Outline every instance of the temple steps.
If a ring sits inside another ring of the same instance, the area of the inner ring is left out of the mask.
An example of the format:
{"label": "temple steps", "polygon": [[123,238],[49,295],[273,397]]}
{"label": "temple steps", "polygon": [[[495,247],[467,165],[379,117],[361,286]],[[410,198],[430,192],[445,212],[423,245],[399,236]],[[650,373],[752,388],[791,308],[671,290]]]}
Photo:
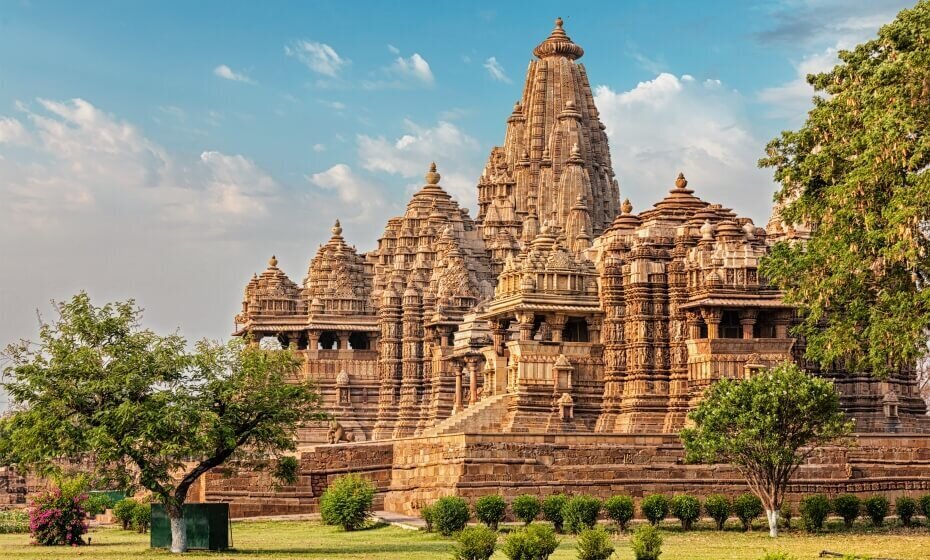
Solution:
{"label": "temple steps", "polygon": [[507,413],[510,394],[504,393],[484,398],[471,406],[447,418],[423,432],[423,436],[436,436],[457,433],[478,433],[494,431],[499,431],[503,420]]}

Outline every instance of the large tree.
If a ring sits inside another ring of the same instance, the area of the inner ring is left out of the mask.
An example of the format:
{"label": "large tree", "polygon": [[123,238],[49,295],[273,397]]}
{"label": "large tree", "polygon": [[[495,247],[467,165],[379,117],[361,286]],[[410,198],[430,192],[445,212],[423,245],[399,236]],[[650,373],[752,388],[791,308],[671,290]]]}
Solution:
{"label": "large tree", "polygon": [[852,422],[847,420],[840,407],[838,395],[830,381],[809,375],[793,364],[785,363],[743,380],[722,379],[712,385],[699,405],[689,416],[694,425],[681,431],[688,461],[713,463],[726,462],[736,467],[746,479],[752,493],[759,497],[765,507],[771,536],[777,538],[777,514],[791,479],[797,468],[819,447],[836,441],[852,431]]}
{"label": "large tree", "polygon": [[826,367],[839,363],[850,369],[884,374],[901,366],[912,366],[926,351],[927,332],[930,327],[930,290],[924,289],[930,279],[930,243],[926,234],[930,213],[930,49],[930,2],[922,1],[880,29],[877,38],[838,54],[842,62],[829,72],[808,76],[808,80],[819,93],[804,125],[772,141],[759,165],[772,167],[781,186],[776,198],[783,206],[780,213],[786,224],[805,224],[813,230],[808,242],[777,244],[761,270],[783,290],[787,302],[799,307],[803,321],[796,331],[807,339],[807,357]]}
{"label": "large tree", "polygon": [[172,552],[184,552],[187,546],[183,508],[189,488],[204,473],[231,460],[261,459],[265,461],[295,449],[295,430],[302,422],[321,418],[319,395],[309,383],[298,380],[299,359],[288,350],[267,350],[235,341],[225,345],[203,341],[191,352],[180,335],[161,336],[140,326],[141,310],[131,301],[95,307],[83,292],[70,301],[56,305],[57,319],[41,326],[38,341],[14,344],[5,351],[10,363],[5,372],[11,380],[4,384],[14,403],[14,413],[0,423],[0,462],[49,474],[67,461],[90,456],[100,477],[138,485],[152,492],[164,505],[172,526]]}

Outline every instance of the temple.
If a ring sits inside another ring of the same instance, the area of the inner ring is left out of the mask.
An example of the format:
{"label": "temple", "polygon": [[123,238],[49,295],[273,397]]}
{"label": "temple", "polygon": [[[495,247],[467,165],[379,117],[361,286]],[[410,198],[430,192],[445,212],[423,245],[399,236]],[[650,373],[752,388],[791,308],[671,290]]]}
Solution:
{"label": "temple", "polygon": [[[436,164],[429,165],[422,188],[412,196],[403,215],[389,220],[374,250],[362,254],[346,244],[339,222],[311,260],[301,286],[288,279],[273,256],[266,270],[248,281],[234,334],[295,349],[304,359],[303,375],[317,383],[333,421],[304,427],[300,433],[302,477],[298,486],[275,492],[258,490],[254,478],[207,477],[201,486],[204,499],[232,501],[239,515],[310,511],[327,477],[354,469],[378,481],[381,501],[395,510],[415,512],[430,499],[450,492],[472,497],[493,491],[584,491],[597,494],[623,487],[637,496],[647,491],[673,491],[710,472],[684,463],[677,434],[709,385],[722,378],[741,378],[783,361],[797,361],[813,374],[834,378],[844,408],[855,421],[860,442],[856,450],[825,450],[799,476],[821,491],[892,491],[928,487],[916,464],[929,444],[927,408],[918,393],[913,369],[905,368],[883,380],[837,366],[823,372],[803,360],[804,342],[790,334],[796,312],[759,273],[759,262],[776,240],[804,243],[808,232],[801,226],[782,223],[776,208],[766,230],[721,204],[705,202],[683,174],[670,171],[666,195],[638,214],[620,195],[606,136],[581,59],[584,50],[567,36],[560,18],[550,36],[535,48],[521,97],[507,120],[503,145],[493,148],[477,183],[478,211],[475,219],[445,191]],[[724,491],[742,488],[738,472],[719,466],[703,489]],[[896,466],[882,460],[888,450],[895,449]]]}

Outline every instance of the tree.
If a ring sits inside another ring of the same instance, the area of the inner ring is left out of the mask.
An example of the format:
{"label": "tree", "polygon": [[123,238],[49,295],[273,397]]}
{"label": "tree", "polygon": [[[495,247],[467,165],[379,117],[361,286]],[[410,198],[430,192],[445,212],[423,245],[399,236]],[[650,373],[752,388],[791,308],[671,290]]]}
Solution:
{"label": "tree", "polygon": [[784,363],[744,380],[722,379],[711,386],[700,404],[689,416],[695,426],[682,430],[681,437],[685,445],[687,461],[696,462],[727,462],[733,464],[746,479],[751,491],[761,500],[766,511],[771,537],[777,537],[777,515],[791,477],[803,461],[819,447],[838,440],[849,433],[853,427],[840,409],[838,397],[831,382],[805,373],[794,364]]}
{"label": "tree", "polygon": [[774,168],[774,177],[782,186],[775,199],[783,206],[780,213],[785,224],[807,224],[812,236],[806,243],[779,242],[762,264],[761,272],[783,290],[785,301],[800,308],[803,321],[794,331],[807,339],[806,356],[826,368],[839,363],[850,369],[882,375],[901,366],[910,367],[926,352],[927,333],[930,326],[930,269],[930,173],[926,173],[930,160],[930,51],[930,2],[922,1],[880,29],[877,38],[838,54],[842,62],[829,72],[806,77],[823,97],[816,97],[805,124],[798,131],[787,131],[769,144],[761,166]]}
{"label": "tree", "polygon": [[161,336],[141,327],[141,311],[132,300],[95,307],[84,292],[65,303],[56,304],[57,320],[40,326],[39,340],[35,344],[25,341],[10,346],[6,352],[11,364],[5,371],[11,381],[4,385],[15,404],[15,412],[0,423],[0,462],[48,474],[60,468],[62,460],[91,456],[99,476],[125,484],[137,484],[152,492],[163,504],[171,522],[173,553],[187,549],[183,508],[189,488],[203,473],[231,461],[267,461],[295,448],[294,433],[300,422],[322,418],[319,394],[307,383],[295,378],[300,362],[290,350],[265,350],[237,340],[224,345],[203,340],[188,352],[185,339],[176,334]]}

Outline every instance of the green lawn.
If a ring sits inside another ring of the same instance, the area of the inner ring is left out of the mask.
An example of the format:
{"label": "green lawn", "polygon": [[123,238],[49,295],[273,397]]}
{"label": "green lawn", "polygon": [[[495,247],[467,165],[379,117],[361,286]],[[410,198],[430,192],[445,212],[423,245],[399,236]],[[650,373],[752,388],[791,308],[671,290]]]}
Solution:
{"label": "green lawn", "polygon": [[[239,522],[232,524],[235,550],[219,553],[192,552],[185,558],[236,559],[256,559],[297,558],[341,560],[356,559],[362,560],[451,558],[452,541],[434,535],[387,526],[351,533],[347,533],[315,522],[278,521],[274,522]],[[930,533],[926,526],[912,529],[893,528],[874,530],[863,527],[848,533],[834,525],[828,534],[812,536],[801,532],[792,532],[772,541],[761,528],[748,534],[733,530],[717,532],[702,524],[698,530],[683,533],[670,523],[665,526],[662,560],[756,560],[767,551],[787,551],[802,559],[814,559],[823,550],[905,560],[916,560],[930,558]],[[62,559],[83,558],[109,560],[134,560],[157,557],[170,558],[170,553],[148,549],[148,536],[112,528],[98,528],[90,532],[92,545],[78,548],[30,546],[28,535],[0,534],[0,556],[3,560]],[[576,559],[574,539],[565,536],[553,559]],[[618,535],[615,540],[618,560],[632,560],[627,535]],[[497,553],[494,559],[504,559],[503,554]]]}

